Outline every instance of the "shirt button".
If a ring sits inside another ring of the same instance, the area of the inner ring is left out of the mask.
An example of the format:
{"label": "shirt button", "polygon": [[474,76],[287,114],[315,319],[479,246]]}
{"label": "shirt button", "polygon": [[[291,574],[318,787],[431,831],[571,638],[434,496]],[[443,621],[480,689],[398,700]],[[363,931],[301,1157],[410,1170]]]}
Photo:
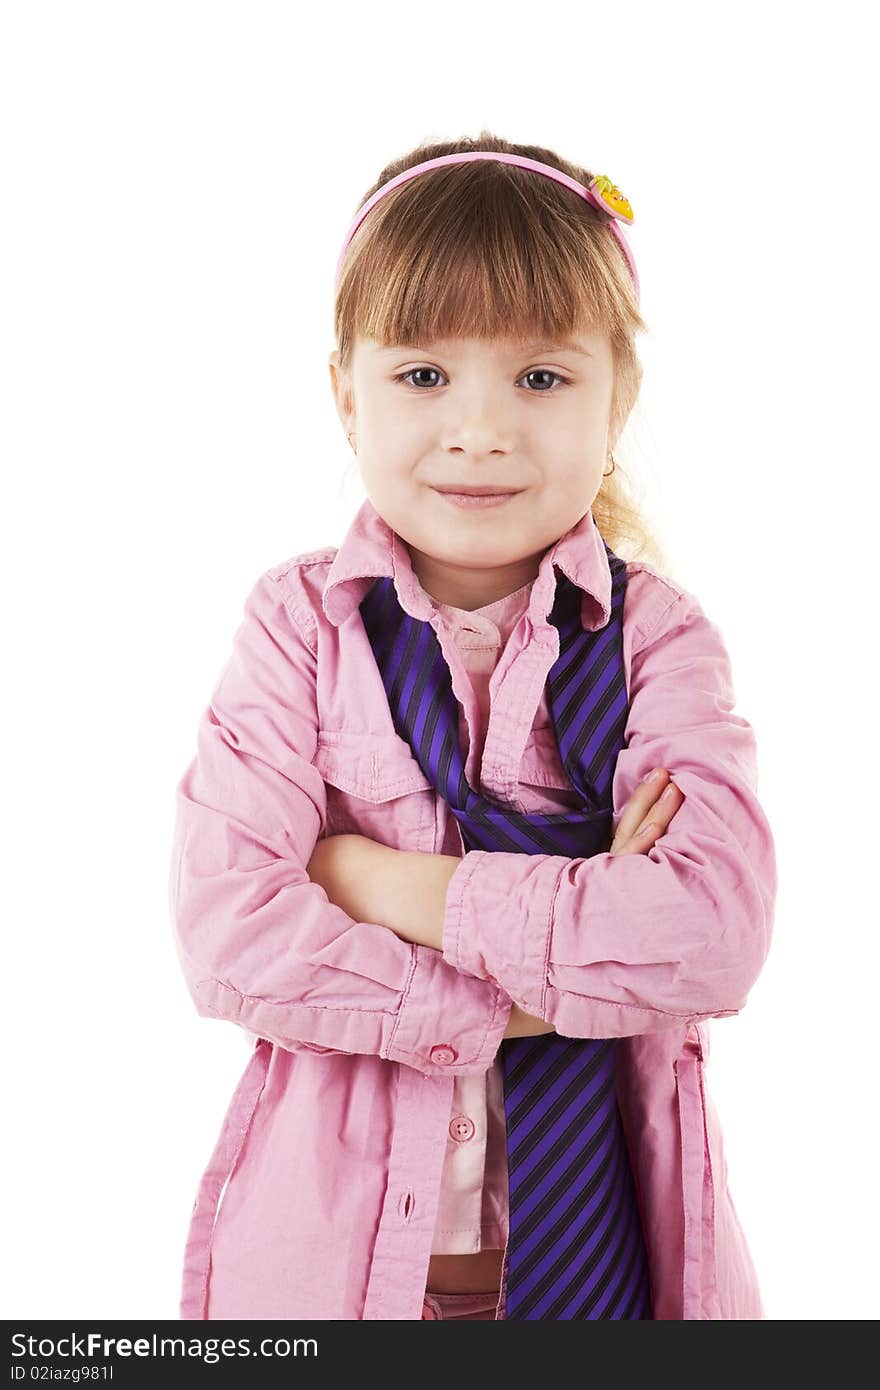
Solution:
{"label": "shirt button", "polygon": [[452,1138],[458,1142],[463,1143],[471,1139],[475,1133],[475,1126],[468,1116],[460,1115],[453,1118],[449,1126],[449,1132]]}
{"label": "shirt button", "polygon": [[430,1049],[430,1058],[438,1064],[447,1064],[456,1060],[458,1055],[456,1050],[448,1045],[436,1045]]}

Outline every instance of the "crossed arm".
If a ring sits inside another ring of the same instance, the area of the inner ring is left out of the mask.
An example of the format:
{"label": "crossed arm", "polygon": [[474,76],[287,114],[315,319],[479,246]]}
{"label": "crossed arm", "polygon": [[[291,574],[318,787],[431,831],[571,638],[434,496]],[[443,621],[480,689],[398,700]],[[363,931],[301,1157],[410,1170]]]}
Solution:
{"label": "crossed arm", "polygon": [[[319,839],[307,867],[309,878],[323,887],[329,899],[356,920],[383,924],[401,939],[442,951],[447,888],[461,860],[458,856],[397,850],[357,834],[343,834]],[[645,854],[666,828],[685,798],[661,767],[657,779],[637,785],[622,812],[611,848],[611,854]],[[529,1036],[555,1031],[555,1027],[514,1003],[505,1036]]]}
{"label": "crossed arm", "polygon": [[[461,862],[458,856],[397,850],[357,834],[342,834],[319,839],[306,869],[312,882],[321,884],[329,899],[357,921],[369,921],[386,926],[401,939],[442,951],[446,893],[450,879]],[[526,1012],[514,1002],[504,1037],[529,1036],[555,1031],[550,1023]]]}
{"label": "crossed arm", "polygon": [[[679,1026],[681,1020],[729,1015],[741,1009],[770,947],[776,888],[775,844],[757,793],[755,733],[735,712],[730,664],[720,635],[692,597],[682,592],[663,607],[632,659],[626,743],[614,767],[614,802],[636,797],[652,784],[639,781],[653,764],[672,764],[685,801],[666,835],[635,834],[632,864],[618,865],[615,850],[566,863],[560,856],[469,852],[455,864],[360,843],[371,864],[357,856],[340,884],[326,892],[311,857],[326,821],[326,786],[318,765],[317,636],[296,566],[261,576],[249,597],[230,659],[200,720],[197,752],[178,783],[169,887],[174,936],[187,985],[201,1016],[224,1018],[284,1048],[382,1056],[433,1073],[430,1044],[458,1025],[465,1051],[456,1068],[462,1074],[483,1072],[491,1062],[515,1001],[567,1037],[625,1037]],[[331,897],[353,904],[355,891],[371,895],[364,909],[343,910]],[[323,856],[353,843],[331,838],[319,846]],[[440,946],[414,942],[416,931]],[[665,581],[656,606],[669,598]]]}

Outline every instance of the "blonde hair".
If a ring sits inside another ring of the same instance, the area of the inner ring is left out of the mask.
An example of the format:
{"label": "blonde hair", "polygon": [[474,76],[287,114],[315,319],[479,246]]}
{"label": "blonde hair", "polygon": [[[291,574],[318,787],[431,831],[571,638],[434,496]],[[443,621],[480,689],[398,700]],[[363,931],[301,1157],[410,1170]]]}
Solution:
{"label": "blonde hair", "polygon": [[[639,311],[631,272],[604,213],[563,186],[516,166],[484,160],[436,169],[402,184],[378,202],[357,230],[342,262],[334,307],[334,324],[340,369],[349,372],[356,338],[363,335],[384,343],[427,342],[446,337],[557,339],[585,329],[608,332],[614,361],[614,382],[609,421],[610,444],[617,442],[638,395],[643,375],[634,337],[648,328]],[[598,529],[615,554],[664,567],[661,547],[649,532],[619,463],[604,479],[591,507]],[[417,163],[442,155],[480,149],[519,154],[553,165],[586,185],[594,175],[543,147],[511,143],[485,130],[475,139],[422,144],[386,166],[359,201],[357,208],[389,179]]]}

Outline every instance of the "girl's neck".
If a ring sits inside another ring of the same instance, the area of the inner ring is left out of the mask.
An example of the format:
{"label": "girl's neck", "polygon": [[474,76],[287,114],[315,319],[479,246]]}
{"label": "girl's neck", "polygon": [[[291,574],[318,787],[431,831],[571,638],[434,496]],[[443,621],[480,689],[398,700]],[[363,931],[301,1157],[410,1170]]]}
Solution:
{"label": "girl's neck", "polygon": [[474,569],[449,565],[439,562],[406,543],[413,569],[423,589],[435,602],[469,611],[484,607],[515,592],[537,576],[543,552],[527,557],[510,565],[491,569]]}

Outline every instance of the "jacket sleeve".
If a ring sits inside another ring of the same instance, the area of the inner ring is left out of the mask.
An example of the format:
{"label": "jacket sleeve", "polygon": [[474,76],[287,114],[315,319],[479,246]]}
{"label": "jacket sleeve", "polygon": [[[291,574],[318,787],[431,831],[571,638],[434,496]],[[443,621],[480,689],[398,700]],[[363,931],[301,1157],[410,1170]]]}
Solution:
{"label": "jacket sleeve", "polygon": [[666,767],[686,799],[647,854],[612,855],[606,852],[583,858],[482,851],[468,851],[448,884],[444,920],[443,956],[458,969],[500,983],[522,1008],[547,1020],[564,1036],[609,1038],[662,1030],[688,1021],[739,1013],[769,950],[776,891],[775,849],[768,822],[758,801],[756,745],[752,727],[732,710],[735,700],[728,654],[720,633],[691,594],[679,589],[632,657],[626,744],[618,756],[613,781],[614,825],[639,781],[655,766]]}
{"label": "jacket sleeve", "polygon": [[498,984],[456,971],[436,949],[404,941],[385,925],[353,920],[308,878],[306,867],[326,820],[326,785],[312,764],[317,742],[316,653],[304,635],[311,615],[292,605],[283,577],[268,570],[249,593],[230,659],[199,722],[196,754],[177,785],[169,895],[175,949],[198,1014],[225,1019],[288,1050],[371,1054],[417,1068],[426,1074],[483,1073],[492,1065],[510,1016],[512,1001]]}

